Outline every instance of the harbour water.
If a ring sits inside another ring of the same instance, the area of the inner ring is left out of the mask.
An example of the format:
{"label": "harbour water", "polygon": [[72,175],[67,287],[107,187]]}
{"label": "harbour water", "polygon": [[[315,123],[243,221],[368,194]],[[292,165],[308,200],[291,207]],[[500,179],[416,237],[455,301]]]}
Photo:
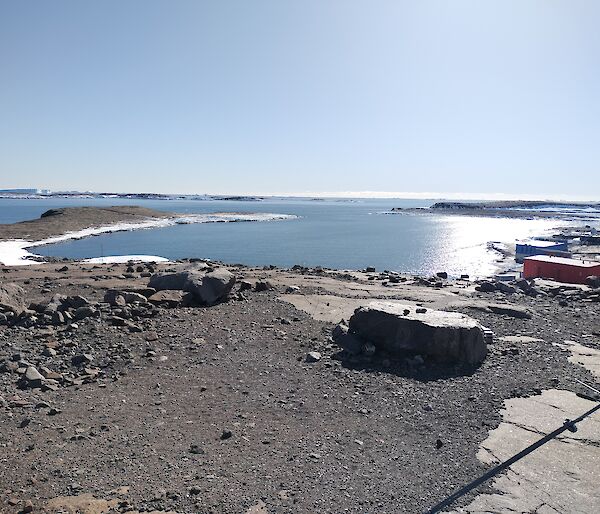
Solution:
{"label": "harbour water", "polygon": [[99,206],[139,204],[149,208],[186,214],[222,212],[252,212],[290,214],[296,218],[278,221],[190,224],[107,234],[36,247],[35,253],[45,256],[79,258],[135,254],[157,255],[171,259],[195,257],[259,266],[271,265],[290,267],[294,265],[319,266],[342,269],[361,269],[367,266],[413,274],[427,275],[444,270],[454,277],[464,273],[474,276],[488,276],[498,269],[500,254],[488,247],[491,241],[511,246],[519,239],[548,234],[567,222],[555,220],[473,217],[439,214],[389,213],[393,207],[428,207],[434,201],[418,200],[338,200],[270,199],[261,201],[197,200],[147,200],[79,198],[75,199],[49,198],[45,199],[0,199],[0,223],[10,223],[35,218],[49,208],[86,205]]}

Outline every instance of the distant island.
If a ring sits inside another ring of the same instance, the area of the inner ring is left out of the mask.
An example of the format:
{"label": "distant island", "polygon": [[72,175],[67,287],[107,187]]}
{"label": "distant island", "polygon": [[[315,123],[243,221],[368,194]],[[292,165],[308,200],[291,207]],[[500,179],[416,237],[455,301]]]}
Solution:
{"label": "distant island", "polygon": [[21,199],[62,198],[98,198],[121,199],[160,200],[188,200],[209,201],[213,200],[234,201],[263,201],[265,197],[237,195],[233,196],[229,195],[185,194],[186,195],[174,194],[148,193],[125,193],[103,192],[57,191],[53,191],[41,189],[23,189],[0,189],[0,198]]}
{"label": "distant island", "polygon": [[591,213],[600,212],[600,203],[537,201],[504,201],[470,202],[444,201],[435,203],[428,208],[407,208],[395,207],[391,209],[390,213],[439,213],[460,215],[523,218],[544,218],[571,219],[575,218],[580,219],[589,217]]}
{"label": "distant island", "polygon": [[600,208],[600,203],[559,202],[547,201],[493,201],[491,202],[437,202],[430,207],[433,209],[508,209],[546,209],[544,208],[554,209],[558,208],[562,209],[577,208],[575,209],[590,208]]}

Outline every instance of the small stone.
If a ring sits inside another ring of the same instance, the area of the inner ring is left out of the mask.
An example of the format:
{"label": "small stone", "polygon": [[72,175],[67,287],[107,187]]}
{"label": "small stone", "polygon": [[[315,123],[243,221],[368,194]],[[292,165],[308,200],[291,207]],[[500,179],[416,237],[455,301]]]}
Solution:
{"label": "small stone", "polygon": [[438,438],[436,441],[436,449],[440,449],[444,444],[441,439]]}
{"label": "small stone", "polygon": [[257,281],[255,285],[255,291],[258,292],[273,290],[276,288],[268,281]]}
{"label": "small stone", "polygon": [[90,363],[94,360],[93,359],[92,355],[85,353],[87,354],[79,354],[72,357],[71,360],[72,365],[77,366],[79,366]]}
{"label": "small stone", "polygon": [[241,281],[239,291],[243,291],[250,290],[252,289],[252,285],[250,282],[246,281]]}
{"label": "small stone", "polygon": [[189,494],[194,496],[199,494],[203,491],[202,490],[199,486],[191,486],[189,490]]}
{"label": "small stone", "polygon": [[26,370],[24,376],[27,386],[35,388],[36,387],[41,387],[43,382],[44,378],[35,367],[29,366]]}
{"label": "small stone", "polygon": [[149,342],[157,341],[159,338],[157,333],[153,331],[151,331],[146,333],[145,332],[144,339]]}
{"label": "small stone", "polygon": [[230,439],[233,435],[232,431],[228,430],[223,430],[223,431],[220,437],[221,440],[225,440]]}
{"label": "small stone", "polygon": [[306,355],[306,362],[311,363],[317,362],[321,360],[322,356],[320,352],[312,351]]}
{"label": "small stone", "polygon": [[193,454],[201,455],[205,454],[205,452],[199,445],[195,444],[191,444],[190,447],[189,452]]}

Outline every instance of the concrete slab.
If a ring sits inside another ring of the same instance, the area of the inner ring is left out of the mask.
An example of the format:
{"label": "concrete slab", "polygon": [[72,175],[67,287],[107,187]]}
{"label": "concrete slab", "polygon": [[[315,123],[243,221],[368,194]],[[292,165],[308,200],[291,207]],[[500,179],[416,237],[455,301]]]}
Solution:
{"label": "concrete slab", "polygon": [[[543,446],[509,468],[506,474],[496,478],[492,484],[498,493],[480,495],[466,507],[451,512],[458,513],[543,513],[548,514],[577,512],[583,514],[597,514],[600,510],[600,417],[596,414],[578,424],[578,431],[572,435],[569,431]],[[507,459],[562,425],[566,418],[573,419],[594,406],[594,402],[578,397],[572,392],[560,390],[547,390],[540,395],[528,398],[516,398],[505,401],[505,407],[502,412],[504,420],[482,444],[477,456],[483,462],[491,466]]]}
{"label": "concrete slab", "polygon": [[567,358],[572,363],[577,364],[585,368],[593,374],[596,378],[600,380],[600,351],[580,344],[574,341],[564,341],[564,344],[557,343],[556,345],[571,352],[571,356]]}
{"label": "concrete slab", "polygon": [[368,299],[353,298],[349,298],[331,295],[314,295],[287,294],[280,296],[281,300],[288,302],[295,306],[296,308],[305,312],[315,319],[328,322],[339,323],[342,319],[348,320],[356,309],[362,306],[369,304],[372,300]]}

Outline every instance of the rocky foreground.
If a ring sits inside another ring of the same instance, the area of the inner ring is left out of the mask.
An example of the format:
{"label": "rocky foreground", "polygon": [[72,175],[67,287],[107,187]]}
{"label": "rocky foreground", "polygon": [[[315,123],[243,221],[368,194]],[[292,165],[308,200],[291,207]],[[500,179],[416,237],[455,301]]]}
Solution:
{"label": "rocky foreground", "polygon": [[[343,512],[423,512],[494,465],[492,435],[498,439],[506,422],[502,418],[523,400],[552,406],[547,417],[549,432],[565,421],[557,397],[577,410],[591,402],[590,393],[577,379],[600,389],[600,367],[592,358],[600,353],[599,290],[592,286],[567,286],[545,281],[508,283],[448,281],[443,274],[429,279],[372,271],[351,273],[296,267],[291,270],[246,268],[199,261],[159,264],[94,265],[70,262],[0,270],[0,512],[178,512],[226,513]],[[577,463],[569,467],[569,490],[577,492],[573,504],[567,492],[553,499],[551,484],[540,501],[540,483],[530,492],[491,482],[457,504],[471,512],[599,512],[600,498],[587,481],[596,478],[600,444],[591,444],[592,435],[569,444],[578,450]],[[447,351],[409,345],[424,332],[447,346]],[[461,334],[439,336],[441,327],[460,319]],[[569,456],[550,452],[545,463],[560,467]],[[489,506],[497,495],[508,507]],[[488,505],[476,511],[468,507],[484,500]],[[482,448],[488,448],[488,459],[481,459]],[[526,508],[514,505],[533,498]]]}

